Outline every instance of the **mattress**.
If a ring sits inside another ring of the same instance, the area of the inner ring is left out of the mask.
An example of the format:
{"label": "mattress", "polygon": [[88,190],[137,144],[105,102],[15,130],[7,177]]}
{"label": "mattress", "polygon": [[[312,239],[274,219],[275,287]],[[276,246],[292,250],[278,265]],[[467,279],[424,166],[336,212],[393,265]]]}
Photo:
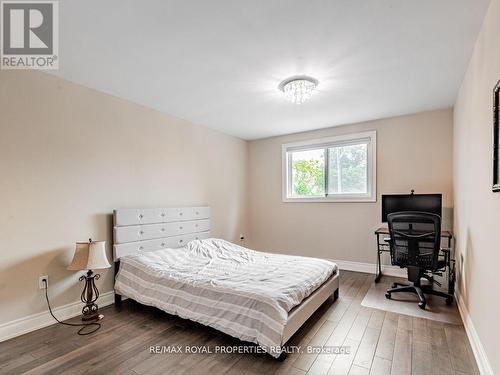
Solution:
{"label": "mattress", "polygon": [[287,322],[288,312],[312,293],[337,271],[335,263],[322,259],[276,254],[251,250],[220,239],[193,240],[181,248],[161,250],[123,257],[120,261],[120,268],[115,281],[116,292],[146,305],[154,306],[169,313],[207,325],[244,341],[256,343],[276,358],[280,353],[284,328]]}

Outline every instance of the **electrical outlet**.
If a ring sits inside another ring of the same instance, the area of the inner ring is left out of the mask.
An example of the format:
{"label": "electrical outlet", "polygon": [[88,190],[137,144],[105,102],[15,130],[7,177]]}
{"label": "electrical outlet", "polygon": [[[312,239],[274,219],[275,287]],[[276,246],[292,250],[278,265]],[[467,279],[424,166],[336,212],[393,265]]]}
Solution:
{"label": "electrical outlet", "polygon": [[[48,287],[48,275],[44,275],[39,277],[39,289],[43,290],[44,289],[47,287]],[[44,279],[47,282],[45,283],[44,284]]]}

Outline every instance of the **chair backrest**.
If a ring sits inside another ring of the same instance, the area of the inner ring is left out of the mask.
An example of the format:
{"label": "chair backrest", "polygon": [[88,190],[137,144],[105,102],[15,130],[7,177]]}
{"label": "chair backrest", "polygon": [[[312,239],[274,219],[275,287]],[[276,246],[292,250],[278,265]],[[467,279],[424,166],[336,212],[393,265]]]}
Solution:
{"label": "chair backrest", "polygon": [[429,213],[408,211],[389,214],[388,219],[389,230],[391,239],[390,244],[391,261],[393,265],[404,266],[413,266],[429,270],[433,270],[437,269],[441,237],[441,220],[440,216]]}

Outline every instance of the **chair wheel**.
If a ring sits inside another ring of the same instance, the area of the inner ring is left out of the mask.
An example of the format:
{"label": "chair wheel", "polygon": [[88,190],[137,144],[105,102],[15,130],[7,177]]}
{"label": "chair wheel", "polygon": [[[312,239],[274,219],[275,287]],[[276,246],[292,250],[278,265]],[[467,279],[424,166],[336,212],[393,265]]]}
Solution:
{"label": "chair wheel", "polygon": [[420,309],[425,310],[426,304],[425,302],[419,302],[418,304],[419,308],[422,308]]}
{"label": "chair wheel", "polygon": [[453,297],[447,297],[446,300],[446,305],[448,305],[448,306],[452,304],[453,302]]}
{"label": "chair wheel", "polygon": [[391,293],[387,292],[386,291],[385,296],[387,299],[391,299]]}

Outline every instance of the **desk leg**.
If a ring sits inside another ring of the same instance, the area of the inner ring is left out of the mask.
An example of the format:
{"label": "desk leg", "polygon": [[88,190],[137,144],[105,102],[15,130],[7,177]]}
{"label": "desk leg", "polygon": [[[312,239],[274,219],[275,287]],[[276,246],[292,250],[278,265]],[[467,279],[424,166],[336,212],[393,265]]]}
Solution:
{"label": "desk leg", "polygon": [[378,257],[377,255],[377,273],[374,281],[377,283],[379,282],[381,277],[382,277],[381,262],[381,250],[380,252],[377,248]]}
{"label": "desk leg", "polygon": [[448,283],[448,293],[454,296],[456,277],[455,260],[452,260],[452,253],[451,244],[452,238],[448,236],[448,248],[450,249],[448,253],[448,268],[449,273],[448,278],[449,276]]}

